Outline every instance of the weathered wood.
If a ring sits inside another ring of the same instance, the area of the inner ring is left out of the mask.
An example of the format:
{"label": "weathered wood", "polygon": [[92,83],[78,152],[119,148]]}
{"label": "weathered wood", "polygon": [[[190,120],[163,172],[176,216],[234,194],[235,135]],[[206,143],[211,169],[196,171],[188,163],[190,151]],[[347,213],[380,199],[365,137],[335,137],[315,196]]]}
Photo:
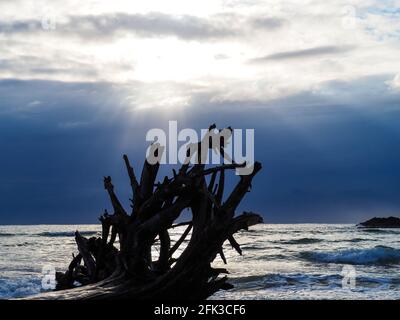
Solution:
{"label": "weathered wood", "polygon": [[114,191],[114,187],[112,183],[112,180],[110,176],[106,176],[108,177],[104,177],[104,186],[108,193],[113,207],[116,215],[125,216],[127,215],[125,210],[117,197]]}
{"label": "weathered wood", "polygon": [[169,257],[173,257],[172,256],[176,251],[179,247],[184,241],[191,230],[192,228],[192,223],[190,222],[189,224],[178,240],[176,242],[171,248],[169,252]]}
{"label": "weathered wood", "polygon": [[238,254],[242,255],[242,249],[241,249],[239,244],[237,242],[232,235],[228,237],[228,240],[233,248],[238,252]]}
{"label": "weathered wood", "polygon": [[[238,253],[243,254],[240,246],[233,236],[239,230],[247,230],[249,226],[262,222],[262,218],[257,214],[248,212],[235,216],[235,211],[243,197],[249,191],[253,178],[261,168],[261,164],[255,163],[253,172],[249,175],[243,176],[223,203],[226,171],[242,167],[246,164],[227,164],[207,169],[203,163],[183,164],[177,173],[174,169],[172,178],[167,177],[160,183],[155,183],[160,164],[145,160],[139,182],[127,156],[123,155],[123,159],[129,176],[133,196],[132,211],[129,216],[117,197],[110,177],[105,177],[104,186],[109,195],[114,213],[109,215],[107,211],[100,217],[102,228],[102,237],[87,239],[77,232],[75,237],[79,253],[71,262],[66,273],[58,273],[57,278],[59,284],[56,291],[39,294],[28,299],[177,299],[205,299],[219,290],[227,290],[233,287],[227,282],[227,277],[218,277],[222,273],[229,273],[225,268],[214,269],[210,266],[218,254],[227,263],[222,248],[227,240]],[[213,124],[209,129],[209,135],[195,145],[197,152],[191,154],[189,146],[187,154],[189,160],[196,155],[198,161],[203,159],[209,149],[214,148],[210,140],[215,137],[223,142],[230,138],[222,135],[223,131],[216,131]],[[188,225],[177,241],[171,247],[170,230],[182,225]],[[178,220],[185,209],[190,209],[192,213],[191,221],[182,222]],[[153,143],[151,151],[154,155],[160,157],[163,151],[159,145]],[[152,255],[152,248],[159,245],[159,257],[154,261]],[[178,257],[172,257],[188,237],[187,244]],[[73,288],[75,281],[81,282],[82,287]],[[216,150],[224,154],[224,146]],[[211,175],[209,182],[205,181],[207,175]]]}
{"label": "weathered wood", "polygon": [[88,247],[88,240],[82,236],[80,234],[77,230],[75,236],[75,238],[77,245],[79,253],[82,257],[84,261],[87,268],[88,274],[91,279],[94,279],[96,266],[94,259]]}
{"label": "weathered wood", "polygon": [[123,158],[127,169],[128,175],[130,179],[130,183],[132,191],[132,199],[130,199],[132,203],[131,207],[133,211],[132,212],[132,213],[136,211],[137,211],[137,205],[138,207],[139,203],[133,203],[133,199],[139,195],[140,186],[138,182],[132,166],[131,166],[127,155],[123,155]]}

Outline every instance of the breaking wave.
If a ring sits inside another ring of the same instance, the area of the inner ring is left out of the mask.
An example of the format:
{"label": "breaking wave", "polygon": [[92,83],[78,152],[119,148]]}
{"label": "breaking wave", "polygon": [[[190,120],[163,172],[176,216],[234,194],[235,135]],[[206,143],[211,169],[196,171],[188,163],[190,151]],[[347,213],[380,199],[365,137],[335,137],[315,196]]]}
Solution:
{"label": "breaking wave", "polygon": [[[75,232],[43,232],[36,235],[39,235],[37,236],[50,237],[73,237],[75,236]],[[83,231],[78,233],[82,234],[80,235],[87,236],[92,236],[98,234],[98,232],[96,231]]]}
{"label": "breaking wave", "polygon": [[[51,237],[73,237],[75,236],[75,232],[68,232],[62,231],[64,232],[51,232],[31,233],[6,233],[0,232],[0,237],[6,237],[25,236],[30,236]],[[100,233],[96,231],[80,231],[80,234],[84,236],[92,236]]]}
{"label": "breaking wave", "polygon": [[331,263],[341,263],[359,265],[374,265],[372,264],[385,265],[396,264],[400,263],[400,250],[389,247],[383,246],[377,246],[373,248],[363,249],[351,249],[334,252],[303,252],[299,255],[308,260],[316,262]]}
{"label": "breaking wave", "polygon": [[283,241],[277,241],[278,243],[285,244],[309,244],[318,243],[324,241],[323,239],[311,238],[301,238],[299,239],[294,239]]}
{"label": "breaking wave", "polygon": [[378,234],[400,234],[400,229],[398,228],[358,228],[357,230],[361,232],[367,233]]}
{"label": "breaking wave", "polygon": [[16,236],[25,235],[25,233],[4,233],[0,232],[0,237],[11,237]]}

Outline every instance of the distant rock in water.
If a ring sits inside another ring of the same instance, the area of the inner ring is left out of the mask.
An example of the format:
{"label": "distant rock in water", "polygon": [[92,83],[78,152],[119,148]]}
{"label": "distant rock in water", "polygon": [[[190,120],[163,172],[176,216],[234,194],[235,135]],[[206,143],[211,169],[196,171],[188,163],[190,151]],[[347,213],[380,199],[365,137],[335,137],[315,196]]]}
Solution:
{"label": "distant rock in water", "polygon": [[395,217],[381,218],[374,217],[374,218],[358,224],[357,226],[361,227],[372,228],[400,228],[400,218]]}

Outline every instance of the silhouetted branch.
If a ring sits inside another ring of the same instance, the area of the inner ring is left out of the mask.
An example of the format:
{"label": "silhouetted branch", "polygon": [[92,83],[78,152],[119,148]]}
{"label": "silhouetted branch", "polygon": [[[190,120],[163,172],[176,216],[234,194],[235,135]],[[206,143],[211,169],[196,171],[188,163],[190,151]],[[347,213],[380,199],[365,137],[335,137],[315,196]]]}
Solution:
{"label": "silhouetted branch", "polygon": [[[132,215],[127,214],[114,191],[111,177],[104,177],[104,186],[107,191],[115,214],[110,214],[106,211],[99,219],[102,226],[101,237],[84,238],[77,230],[75,237],[79,254],[74,256],[65,273],[56,273],[59,291],[43,293],[30,299],[175,299],[205,299],[217,291],[233,288],[224,277],[218,275],[229,272],[223,268],[212,268],[211,264],[218,255],[227,263],[222,247],[227,240],[238,253],[243,254],[240,245],[233,236],[237,232],[262,221],[261,215],[246,212],[235,217],[235,211],[244,196],[250,189],[253,178],[261,168],[261,164],[255,162],[253,172],[249,175],[243,175],[223,204],[226,170],[241,168],[246,164],[227,164],[207,169],[204,163],[183,164],[177,173],[174,169],[172,177],[164,177],[162,182],[155,183],[160,165],[149,158],[145,159],[139,182],[127,156],[123,156],[133,194]],[[199,142],[192,145],[196,147],[197,152],[187,149],[187,159],[203,160],[210,148],[218,152],[225,157],[224,146],[216,148],[211,139],[224,142],[230,138],[232,128],[217,131],[215,125],[211,125],[208,134]],[[176,242],[171,246],[170,229],[186,225],[187,226]],[[160,159],[164,150],[155,142],[149,150],[153,158]],[[176,223],[186,208],[191,209],[192,217],[190,221]],[[182,249],[177,257],[172,257],[185,241],[187,245]],[[152,249],[159,249],[159,254],[156,260],[152,255]],[[205,181],[207,175],[211,175],[209,182]],[[80,283],[82,287],[74,287],[76,282]]]}

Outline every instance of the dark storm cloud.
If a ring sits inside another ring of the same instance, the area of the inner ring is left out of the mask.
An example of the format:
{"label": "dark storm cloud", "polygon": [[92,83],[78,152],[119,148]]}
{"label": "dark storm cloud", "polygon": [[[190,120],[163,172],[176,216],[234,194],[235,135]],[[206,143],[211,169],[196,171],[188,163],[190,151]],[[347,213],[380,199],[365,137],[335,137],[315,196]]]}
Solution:
{"label": "dark storm cloud", "polygon": [[[0,148],[2,152],[0,159],[1,192],[0,223],[94,223],[103,209],[110,207],[102,185],[102,175],[112,175],[117,194],[127,207],[130,190],[121,155],[128,152],[136,171],[140,172],[146,148],[145,133],[152,128],[167,128],[169,120],[178,120],[178,127],[201,129],[214,122],[221,127],[230,125],[236,128],[255,128],[255,157],[263,163],[263,169],[254,181],[252,191],[248,193],[240,209],[258,211],[264,215],[267,222],[356,222],[372,215],[392,214],[400,209],[400,93],[387,94],[384,83],[390,76],[360,79],[352,82],[332,82],[327,84],[330,97],[308,92],[267,103],[252,101],[210,103],[206,96],[194,98],[194,105],[184,113],[164,113],[162,118],[157,110],[146,110],[131,115],[121,102],[124,92],[107,83],[67,83],[47,81],[0,81]],[[226,189],[232,188],[238,177],[229,177]],[[368,92],[374,82],[376,89],[367,95],[361,88]],[[161,168],[160,176],[171,173]],[[338,100],[341,91],[345,94]]]}
{"label": "dark storm cloud", "polygon": [[306,49],[290,51],[280,52],[273,54],[261,57],[255,58],[250,60],[250,63],[261,63],[270,61],[285,60],[296,59],[309,58],[319,56],[341,54],[352,50],[355,48],[348,46],[322,46],[318,47]]}
{"label": "dark storm cloud", "polygon": [[[106,203],[101,185],[101,177],[111,171],[111,167],[118,167],[112,162],[120,159],[119,141],[123,135],[122,129],[128,127],[126,114],[118,116],[122,110],[119,100],[121,93],[110,85],[105,83],[65,83],[54,81],[34,81],[0,80],[0,149],[2,154],[0,158],[1,192],[0,224],[11,223],[19,224],[47,222],[53,223],[94,221],[99,209],[105,207]],[[123,150],[127,152],[136,145],[140,148],[141,137],[137,139],[133,134],[128,141],[133,145]],[[129,125],[135,125],[137,121],[133,120]]]}

